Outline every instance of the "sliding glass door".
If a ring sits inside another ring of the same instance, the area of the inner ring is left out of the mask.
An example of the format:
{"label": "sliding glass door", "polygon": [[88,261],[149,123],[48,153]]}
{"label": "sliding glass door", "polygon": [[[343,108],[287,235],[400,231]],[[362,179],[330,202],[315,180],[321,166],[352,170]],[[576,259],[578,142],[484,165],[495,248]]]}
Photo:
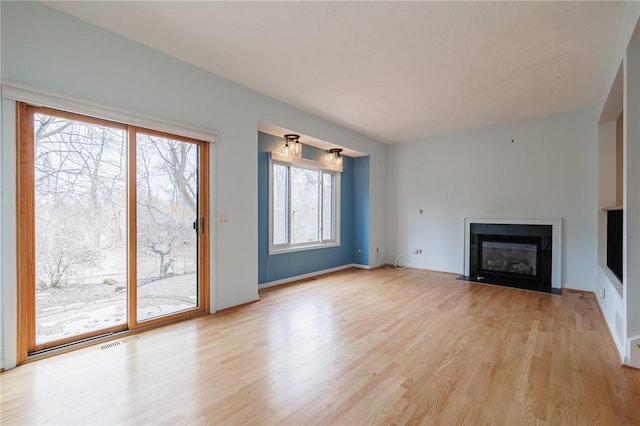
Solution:
{"label": "sliding glass door", "polygon": [[206,143],[173,135],[65,112],[19,104],[18,186],[19,354],[22,362],[28,354],[100,335],[131,329],[203,311],[206,291],[208,242],[203,223],[207,208],[208,151]]}

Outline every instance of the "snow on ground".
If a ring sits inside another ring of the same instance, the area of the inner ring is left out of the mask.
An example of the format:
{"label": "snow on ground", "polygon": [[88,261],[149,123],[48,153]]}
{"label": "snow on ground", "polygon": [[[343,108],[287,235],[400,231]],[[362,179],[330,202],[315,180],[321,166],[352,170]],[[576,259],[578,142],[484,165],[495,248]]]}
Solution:
{"label": "snow on ground", "polygon": [[[123,285],[111,285],[100,283],[88,283],[60,289],[49,288],[36,291],[36,343],[41,344],[55,340],[95,331],[127,323],[127,296]],[[197,296],[197,275],[193,273],[170,277],[142,284],[138,288],[138,320],[144,320],[194,308],[198,305]]]}

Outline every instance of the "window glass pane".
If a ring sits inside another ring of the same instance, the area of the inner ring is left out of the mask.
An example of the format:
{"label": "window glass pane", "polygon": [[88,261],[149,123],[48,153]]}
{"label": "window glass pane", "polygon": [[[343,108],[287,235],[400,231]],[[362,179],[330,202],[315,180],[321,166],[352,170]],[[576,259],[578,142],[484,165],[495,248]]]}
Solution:
{"label": "window glass pane", "polygon": [[323,222],[322,227],[322,240],[329,240],[334,238],[333,223],[333,197],[334,175],[329,173],[323,173],[323,183],[322,218]]}
{"label": "window glass pane", "polygon": [[194,224],[198,217],[198,145],[162,137],[139,133],[137,137],[136,158],[137,184],[137,320],[142,321],[199,307],[197,274],[198,242]]}
{"label": "window glass pane", "polygon": [[273,244],[283,244],[287,243],[287,218],[288,214],[287,209],[287,167],[279,164],[274,164],[273,167]]}
{"label": "window glass pane", "polygon": [[34,114],[35,156],[35,265],[36,269],[35,310],[35,344],[42,344],[124,324],[127,320],[126,303],[126,198],[125,193],[126,155],[124,130],[42,114]]}
{"label": "window glass pane", "polygon": [[303,168],[291,167],[291,243],[302,243],[315,242],[319,240],[319,234],[318,230],[319,222],[319,196],[320,172]]}

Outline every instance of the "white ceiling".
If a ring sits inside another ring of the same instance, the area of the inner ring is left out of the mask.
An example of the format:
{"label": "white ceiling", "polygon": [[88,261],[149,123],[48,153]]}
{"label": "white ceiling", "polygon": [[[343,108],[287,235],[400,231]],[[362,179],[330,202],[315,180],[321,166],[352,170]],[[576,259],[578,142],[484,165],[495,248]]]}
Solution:
{"label": "white ceiling", "polygon": [[612,46],[624,9],[622,2],[280,2],[71,2],[46,2],[50,6],[92,23],[380,141],[390,143],[423,139],[429,136],[590,107],[598,103]]}

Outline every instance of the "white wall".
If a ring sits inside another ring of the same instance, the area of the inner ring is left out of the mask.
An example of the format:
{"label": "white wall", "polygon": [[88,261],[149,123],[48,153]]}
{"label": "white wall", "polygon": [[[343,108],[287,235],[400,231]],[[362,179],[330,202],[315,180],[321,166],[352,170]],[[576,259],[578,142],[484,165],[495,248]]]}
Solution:
{"label": "white wall", "polygon": [[[4,191],[2,190],[3,186],[3,177],[4,167],[0,173],[0,282],[2,282],[4,272],[1,259],[3,259],[3,246],[2,242],[4,237],[3,226],[2,227],[4,213],[3,200]],[[0,288],[0,368],[4,368],[5,363],[4,358],[4,326],[5,322],[4,315],[4,307],[3,309],[4,300],[3,293]],[[2,143],[3,139],[2,130],[0,127],[0,164],[2,164],[3,155],[2,150],[3,145]],[[2,123],[2,107],[0,104],[0,123]],[[0,57],[0,71],[2,68],[1,63],[2,65],[1,54]],[[0,8],[0,23],[1,21],[1,6]]]}
{"label": "white wall", "polygon": [[625,361],[640,369],[640,301],[640,243],[640,21],[638,21],[626,52],[624,64],[624,101],[623,112],[624,154],[623,181],[624,212],[623,227],[626,237],[622,248],[625,255],[623,262],[623,294],[626,305],[626,322],[627,352],[625,356]]}
{"label": "white wall", "polygon": [[[372,156],[370,159],[370,188],[385,188],[384,194],[379,191],[371,191],[370,198],[370,212],[376,211],[380,214],[370,214],[369,235],[369,265],[371,269],[380,266],[386,263],[387,256],[386,255],[388,245],[387,234],[387,217],[388,195],[387,191],[388,187],[387,180],[387,154],[388,148],[386,145],[384,155]],[[373,173],[374,168],[377,172]]]}
{"label": "white wall", "polygon": [[[604,117],[610,111],[609,98],[615,91],[614,83],[622,63],[624,73],[623,96],[624,122],[624,181],[625,237],[623,250],[625,257],[623,264],[623,297],[613,288],[612,279],[608,277],[606,268],[598,268],[597,283],[597,290],[605,289],[605,298],[599,297],[597,299],[605,317],[611,333],[615,338],[618,351],[624,362],[640,368],[640,351],[633,343],[640,339],[640,295],[640,271],[637,260],[640,250],[639,236],[637,231],[640,227],[638,191],[640,187],[640,179],[638,175],[638,153],[640,141],[638,102],[638,76],[640,72],[638,29],[640,14],[640,2],[626,2],[624,15],[619,27],[615,44],[612,50],[605,81],[602,87],[601,103],[597,116]],[[611,137],[611,129],[607,132],[605,123],[601,123],[600,142],[606,144]],[[607,173],[607,162],[612,161],[601,155],[599,159],[601,168],[604,164],[603,173]],[[618,328],[615,323],[617,314],[623,317]],[[605,117],[608,121],[614,117]]]}
{"label": "white wall", "polygon": [[[594,289],[596,265],[597,177],[596,167],[597,133],[595,110],[576,112],[494,126],[482,129],[436,137],[423,141],[389,146],[388,151],[388,262],[400,254],[410,254],[399,261],[413,267],[462,273],[464,256],[464,218],[563,218],[563,286],[590,290]],[[423,248],[423,255],[411,255],[413,248]],[[418,214],[422,207],[424,215]]]}
{"label": "white wall", "polygon": [[[221,309],[257,299],[257,127],[260,120],[372,155],[371,156],[371,223],[382,228],[372,228],[370,242],[373,251],[377,246],[384,250],[386,214],[386,146],[380,143],[308,114],[243,87],[37,3],[29,2],[1,2],[2,34],[2,79],[20,82],[65,95],[154,117],[219,131],[219,140],[215,148],[215,171],[212,192],[217,214],[228,216],[228,223],[215,227],[213,236],[216,261],[212,273],[212,309]],[[5,309],[15,310],[15,280],[3,280],[2,289]],[[12,249],[15,243],[4,236],[2,269],[15,267]],[[2,156],[2,170],[15,163],[15,154]],[[15,340],[5,335],[5,353],[14,352]],[[9,200],[11,204],[3,203],[3,212],[15,209],[15,201]],[[10,190],[14,183],[2,179],[3,190]],[[15,222],[5,220],[2,227],[15,227]],[[4,329],[15,330],[15,318]],[[15,140],[2,140],[3,146],[13,144]],[[5,117],[4,126],[16,125]],[[6,358],[6,367],[13,366]]]}

